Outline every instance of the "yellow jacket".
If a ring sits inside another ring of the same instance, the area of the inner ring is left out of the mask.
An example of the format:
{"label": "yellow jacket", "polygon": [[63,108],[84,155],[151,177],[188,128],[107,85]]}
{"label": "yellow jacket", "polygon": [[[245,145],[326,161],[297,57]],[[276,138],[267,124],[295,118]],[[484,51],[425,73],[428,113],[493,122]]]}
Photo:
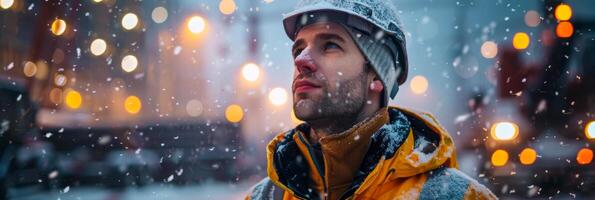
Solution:
{"label": "yellow jacket", "polygon": [[380,110],[372,117],[339,134],[321,138],[318,145],[311,145],[308,141],[309,128],[307,124],[301,124],[294,129],[278,135],[267,145],[267,168],[268,176],[251,189],[246,200],[279,199],[287,200],[294,199],[384,199],[498,199],[489,190],[457,169],[456,152],[452,139],[431,115],[424,113],[418,113],[395,107],[388,107]]}

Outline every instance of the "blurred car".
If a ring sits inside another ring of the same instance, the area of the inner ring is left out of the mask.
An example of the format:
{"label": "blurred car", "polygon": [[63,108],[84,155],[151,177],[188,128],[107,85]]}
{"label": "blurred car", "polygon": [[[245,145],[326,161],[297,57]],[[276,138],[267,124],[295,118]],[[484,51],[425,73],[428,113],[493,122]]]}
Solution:
{"label": "blurred car", "polygon": [[[472,121],[476,126],[468,126],[467,131],[481,133],[478,137],[471,138],[463,148],[471,152],[461,156],[462,164],[476,173],[498,195],[517,195],[523,197],[549,197],[562,193],[583,197],[590,195],[595,189],[595,165],[593,161],[593,147],[595,143],[595,52],[595,19],[584,19],[577,17],[571,21],[573,34],[569,36],[556,32],[563,20],[549,20],[540,38],[544,53],[540,63],[524,64],[521,57],[523,52],[512,48],[504,49],[500,55],[498,73],[498,90],[474,95],[469,102],[474,113]],[[563,5],[555,1],[552,7]],[[468,166],[473,163],[479,163],[475,166]]]}

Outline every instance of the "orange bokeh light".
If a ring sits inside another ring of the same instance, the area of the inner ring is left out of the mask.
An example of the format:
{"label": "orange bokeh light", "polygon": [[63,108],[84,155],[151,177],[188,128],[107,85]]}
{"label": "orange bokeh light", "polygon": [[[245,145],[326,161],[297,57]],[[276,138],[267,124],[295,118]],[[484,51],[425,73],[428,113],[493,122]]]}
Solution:
{"label": "orange bokeh light", "polygon": [[574,29],[572,23],[568,22],[561,22],[557,25],[556,30],[556,35],[561,38],[567,38],[573,35]]}

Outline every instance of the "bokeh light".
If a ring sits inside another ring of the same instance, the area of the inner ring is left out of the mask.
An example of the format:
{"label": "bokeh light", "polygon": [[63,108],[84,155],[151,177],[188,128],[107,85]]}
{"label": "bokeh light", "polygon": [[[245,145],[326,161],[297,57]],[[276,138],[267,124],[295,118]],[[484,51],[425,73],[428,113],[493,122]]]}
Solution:
{"label": "bokeh light", "polygon": [[157,8],[153,9],[151,16],[154,22],[159,24],[165,22],[168,17],[168,10],[163,7],[155,7]]}
{"label": "bokeh light", "polygon": [[534,163],[536,161],[537,157],[537,153],[534,149],[530,148],[524,148],[519,155],[519,159],[522,164],[526,165],[530,165]]}
{"label": "bokeh light", "polygon": [[24,65],[23,72],[25,76],[30,77],[34,77],[37,72],[37,65],[34,63],[30,61],[27,61]]}
{"label": "bokeh light", "polygon": [[521,32],[519,32],[515,34],[513,38],[513,45],[515,49],[521,50],[525,49],[529,46],[530,42],[530,38],[527,33]]}
{"label": "bokeh light", "polygon": [[131,72],[135,70],[137,68],[138,62],[137,58],[133,55],[128,55],[124,57],[123,58],[121,64],[121,68],[126,72]]}
{"label": "bokeh light", "polygon": [[282,88],[277,87],[277,88],[272,89],[268,97],[272,104],[276,106],[280,106],[286,103],[288,98],[288,94],[286,90]]}
{"label": "bokeh light", "polygon": [[69,88],[66,92],[65,98],[65,103],[67,106],[68,107],[72,109],[79,109],[82,103],[82,98],[80,93],[74,90],[70,89]]}
{"label": "bokeh light", "polygon": [[506,150],[498,149],[492,154],[491,159],[492,165],[497,167],[502,166],[503,166],[508,162],[509,156],[508,152],[504,151]]}
{"label": "bokeh light", "polygon": [[49,95],[49,99],[52,103],[56,104],[60,104],[62,101],[63,93],[62,89],[58,88],[54,88],[50,91]]}
{"label": "bokeh light", "polygon": [[138,23],[138,18],[136,14],[132,13],[126,13],[122,19],[121,23],[123,28],[127,30],[130,30],[136,27]]}
{"label": "bokeh light", "polygon": [[428,88],[428,80],[423,76],[417,75],[419,76],[416,76],[411,79],[410,87],[414,94],[422,94],[426,92]]}
{"label": "bokeh light", "polygon": [[487,41],[483,43],[481,47],[481,53],[484,58],[486,58],[490,59],[496,57],[496,56],[498,52],[498,48],[496,43],[492,41]]}
{"label": "bokeh light", "polygon": [[566,38],[571,37],[574,31],[574,27],[573,27],[572,23],[568,22],[561,22],[557,25],[556,30],[556,35],[561,38]]}
{"label": "bokeh light", "polygon": [[234,0],[221,0],[219,4],[219,8],[220,12],[226,15],[229,15],[234,13],[237,7],[236,8],[236,4]]}
{"label": "bokeh light", "polygon": [[253,63],[246,63],[242,68],[242,74],[244,79],[250,82],[253,82],[257,81],[260,75],[260,70],[259,66]]}
{"label": "bokeh light", "polygon": [[240,122],[242,120],[244,113],[241,106],[235,104],[231,104],[233,105],[228,106],[225,111],[225,116],[228,121],[234,123]]}
{"label": "bokeh light", "polygon": [[93,40],[90,47],[91,53],[96,56],[100,56],[101,55],[106,51],[107,47],[107,46],[106,42],[102,39],[98,38],[98,39]]}
{"label": "bokeh light", "polygon": [[541,22],[541,18],[540,14],[537,11],[531,10],[525,14],[524,20],[526,25],[530,27],[537,27]]}
{"label": "bokeh light", "polygon": [[0,7],[3,9],[9,9],[14,4],[14,0],[0,0]]}
{"label": "bokeh light", "polygon": [[585,165],[589,164],[592,162],[593,158],[593,152],[591,149],[585,148],[583,148],[578,151],[576,159],[578,164]]}
{"label": "bokeh light", "polygon": [[202,17],[198,16],[195,16],[191,17],[187,24],[188,30],[193,33],[196,34],[202,33],[205,29],[206,25],[206,22]]}
{"label": "bokeh light", "polygon": [[129,113],[132,114],[136,114],[141,110],[142,106],[142,104],[140,98],[136,96],[129,96],[125,99],[124,106],[125,110]]}
{"label": "bokeh light", "polygon": [[590,121],[590,123],[589,121],[585,127],[585,131],[584,129],[585,134],[588,139],[595,139],[595,121]]}
{"label": "bokeh light", "polygon": [[65,86],[67,82],[67,77],[65,75],[61,74],[56,74],[54,77],[54,84],[57,86]]}
{"label": "bokeh light", "polygon": [[560,21],[564,21],[569,20],[572,16],[572,9],[569,5],[565,4],[559,4],[555,9],[555,15],[556,19]]}
{"label": "bokeh light", "polygon": [[492,125],[492,126],[490,130],[492,137],[497,140],[511,140],[517,137],[519,132],[519,129],[517,125],[511,122],[499,122]]}
{"label": "bokeh light", "polygon": [[186,111],[188,115],[193,117],[197,117],[201,115],[203,110],[203,106],[201,102],[198,100],[195,99],[188,101],[186,105]]}
{"label": "bokeh light", "polygon": [[65,21],[61,19],[55,19],[52,23],[51,27],[51,31],[53,34],[58,36],[63,34],[65,32],[67,25]]}

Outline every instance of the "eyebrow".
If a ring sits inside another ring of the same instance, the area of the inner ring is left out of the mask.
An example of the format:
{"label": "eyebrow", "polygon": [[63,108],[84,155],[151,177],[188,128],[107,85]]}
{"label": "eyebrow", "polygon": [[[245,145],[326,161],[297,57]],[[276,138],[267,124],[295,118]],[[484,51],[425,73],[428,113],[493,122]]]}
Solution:
{"label": "eyebrow", "polygon": [[[317,35],[316,34],[316,39],[321,40],[337,40],[342,43],[345,43],[346,41],[344,38],[336,34],[330,33],[322,33]],[[292,52],[299,46],[306,42],[303,40],[305,39],[297,39],[292,46]]]}

